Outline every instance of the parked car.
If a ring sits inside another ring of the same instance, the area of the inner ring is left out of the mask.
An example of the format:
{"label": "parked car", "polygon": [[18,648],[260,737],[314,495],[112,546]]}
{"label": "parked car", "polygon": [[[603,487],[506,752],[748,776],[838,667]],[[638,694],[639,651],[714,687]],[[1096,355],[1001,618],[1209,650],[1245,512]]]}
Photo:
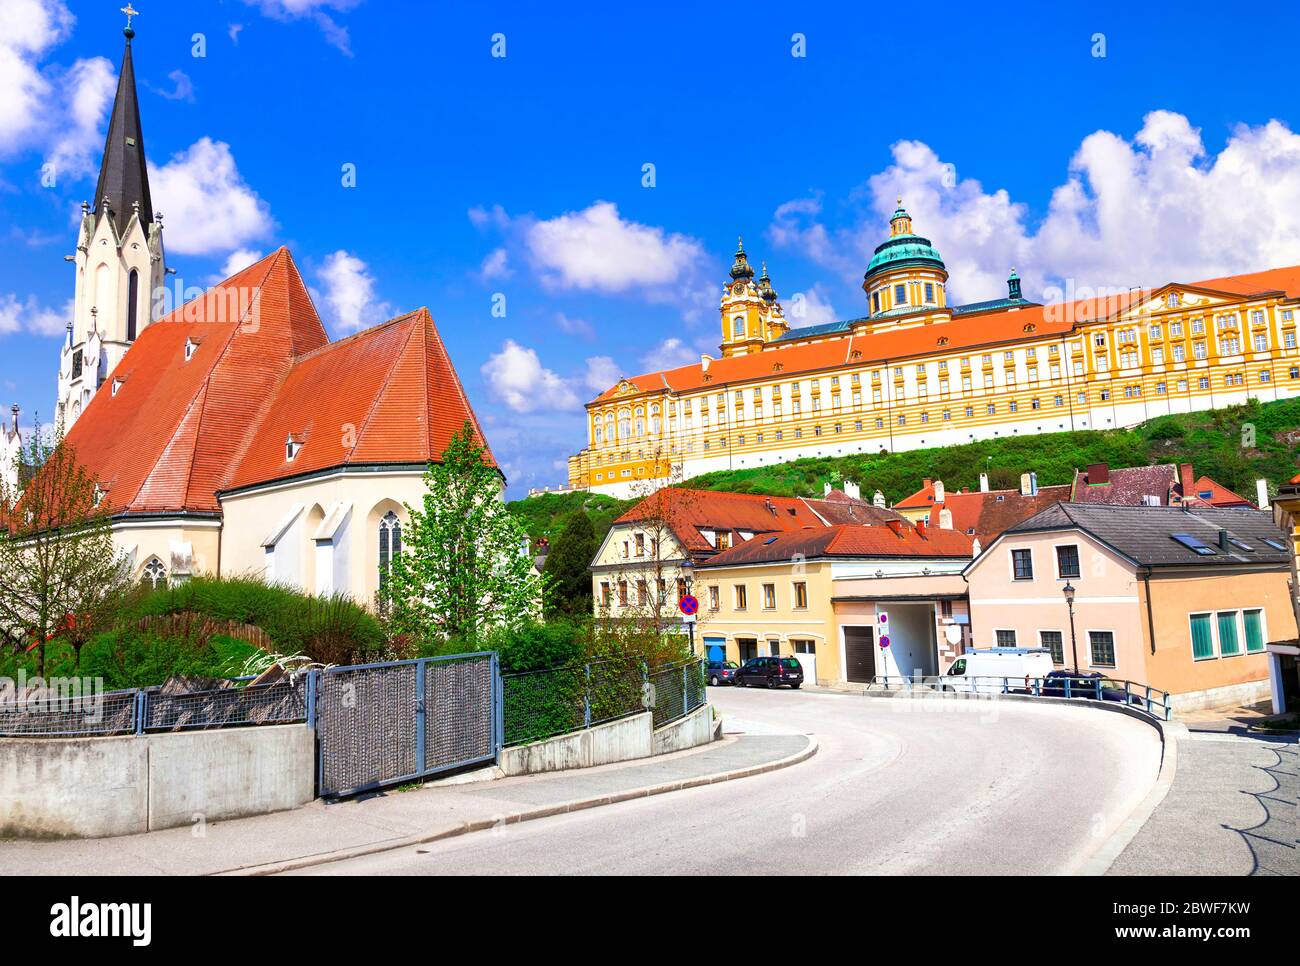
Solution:
{"label": "parked car", "polygon": [[1000,648],[972,649],[955,660],[942,680],[941,689],[947,691],[999,693],[1005,690],[1022,693],[1030,690],[1025,682],[1031,679],[1045,677],[1053,668],[1050,651],[1044,648]]}
{"label": "parked car", "polygon": [[1044,696],[1088,698],[1145,706],[1145,692],[1126,692],[1123,683],[1109,679],[1099,672],[1085,672],[1059,668],[1048,673],[1043,682],[1041,692]]}
{"label": "parked car", "polygon": [[708,662],[708,683],[713,686],[718,686],[724,684],[734,684],[734,675],[739,666],[734,662],[730,661]]}
{"label": "parked car", "polygon": [[770,688],[788,685],[793,689],[800,689],[804,678],[802,666],[797,659],[790,657],[769,657],[752,658],[734,672],[733,683],[739,687],[761,686]]}

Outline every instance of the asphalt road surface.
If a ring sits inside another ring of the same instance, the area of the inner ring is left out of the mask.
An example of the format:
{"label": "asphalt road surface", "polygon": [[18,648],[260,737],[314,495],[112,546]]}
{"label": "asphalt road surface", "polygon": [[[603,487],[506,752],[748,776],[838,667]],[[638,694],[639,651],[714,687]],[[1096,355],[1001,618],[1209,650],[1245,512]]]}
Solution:
{"label": "asphalt road surface", "polygon": [[307,874],[1047,874],[1069,872],[1098,847],[1154,785],[1159,766],[1159,738],[1152,727],[1121,714],[1018,702],[894,701],[839,693],[709,689],[731,732],[815,734],[821,749],[811,760],[771,773],[516,825],[302,870]]}

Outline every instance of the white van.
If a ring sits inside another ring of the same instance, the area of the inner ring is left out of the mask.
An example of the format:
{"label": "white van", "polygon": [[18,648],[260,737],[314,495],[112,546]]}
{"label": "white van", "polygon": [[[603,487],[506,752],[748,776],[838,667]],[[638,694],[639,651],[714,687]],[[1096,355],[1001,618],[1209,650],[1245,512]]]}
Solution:
{"label": "white van", "polygon": [[1054,668],[1049,648],[1020,648],[994,647],[969,651],[957,658],[939,683],[941,690],[989,693],[999,693],[1005,689],[1025,690],[1026,679],[1043,678]]}

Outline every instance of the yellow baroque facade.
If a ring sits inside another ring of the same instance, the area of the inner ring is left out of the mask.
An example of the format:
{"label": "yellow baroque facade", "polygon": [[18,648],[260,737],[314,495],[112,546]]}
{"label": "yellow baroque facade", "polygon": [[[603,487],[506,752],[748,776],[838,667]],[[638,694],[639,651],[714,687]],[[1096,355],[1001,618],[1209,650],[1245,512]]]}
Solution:
{"label": "yellow baroque facade", "polygon": [[1041,304],[1025,299],[1013,269],[1005,298],[954,306],[947,299],[948,272],[929,240],[917,235],[900,201],[887,238],[877,248],[863,278],[869,313],[855,320],[792,328],[765,269],[756,281],[742,243],[720,297],[721,341],[719,358],[703,355],[699,363],[624,379],[586,405],[588,445],[569,459],[569,485],[621,497],[709,472],[781,463],[795,458],[935,447],[1017,435],[1130,426],[1163,415],[1300,395],[1300,351],[1297,347],[1297,317],[1300,312],[1300,265],[1149,289],[1067,291],[1059,301]]}

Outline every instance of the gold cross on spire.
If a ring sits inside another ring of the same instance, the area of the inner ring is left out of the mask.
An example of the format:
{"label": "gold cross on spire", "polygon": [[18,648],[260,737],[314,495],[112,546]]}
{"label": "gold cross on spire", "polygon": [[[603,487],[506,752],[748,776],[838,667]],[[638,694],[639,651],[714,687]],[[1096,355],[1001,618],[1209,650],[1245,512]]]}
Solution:
{"label": "gold cross on spire", "polygon": [[121,9],[122,13],[126,14],[127,18],[127,28],[131,28],[131,21],[134,16],[139,15],[139,11],[134,10],[129,1],[127,6]]}

